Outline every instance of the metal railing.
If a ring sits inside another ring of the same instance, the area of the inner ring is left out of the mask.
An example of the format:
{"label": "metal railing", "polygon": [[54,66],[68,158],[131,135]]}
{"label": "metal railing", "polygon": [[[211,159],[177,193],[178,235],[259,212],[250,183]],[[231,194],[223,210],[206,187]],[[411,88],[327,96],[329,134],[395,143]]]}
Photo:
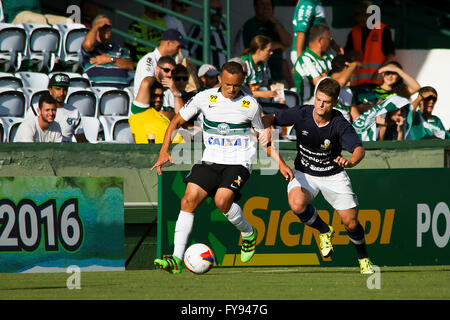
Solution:
{"label": "metal railing", "polygon": [[[202,10],[202,22],[192,18],[178,13],[174,11],[145,0],[131,0],[134,2],[152,8],[156,9],[166,14],[172,15],[176,18],[201,27],[203,31],[203,37],[202,41],[188,36],[183,36],[187,41],[202,46],[202,61],[189,57],[190,61],[197,65],[201,65],[205,63],[210,63],[210,54],[211,50],[216,50],[226,55],[228,60],[231,55],[231,34],[230,11],[230,0],[226,0],[226,9],[222,16],[225,21],[226,28],[225,32],[226,44],[226,49],[218,48],[210,43],[211,32],[217,29],[210,24],[210,14],[216,13],[216,10],[210,8],[210,0],[202,0],[202,4],[188,0],[176,0],[185,3],[191,6]],[[124,18],[141,23],[148,26],[163,31],[167,29],[138,17],[123,10],[121,10],[95,0],[88,1],[96,5],[100,8],[106,10]],[[135,42],[147,47],[155,48],[159,45],[139,38],[129,33],[118,29],[113,26],[112,33],[132,42]]]}

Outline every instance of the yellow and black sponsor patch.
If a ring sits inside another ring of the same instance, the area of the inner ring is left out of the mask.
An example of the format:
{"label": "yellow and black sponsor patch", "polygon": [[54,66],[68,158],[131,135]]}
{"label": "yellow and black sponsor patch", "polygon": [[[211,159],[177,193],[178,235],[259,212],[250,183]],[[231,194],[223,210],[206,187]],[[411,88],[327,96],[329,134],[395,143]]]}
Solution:
{"label": "yellow and black sponsor patch", "polygon": [[216,103],[218,98],[218,95],[210,95],[209,100],[210,103]]}
{"label": "yellow and black sponsor patch", "polygon": [[242,103],[242,107],[247,108],[251,107],[250,106],[250,101],[246,100],[243,100]]}

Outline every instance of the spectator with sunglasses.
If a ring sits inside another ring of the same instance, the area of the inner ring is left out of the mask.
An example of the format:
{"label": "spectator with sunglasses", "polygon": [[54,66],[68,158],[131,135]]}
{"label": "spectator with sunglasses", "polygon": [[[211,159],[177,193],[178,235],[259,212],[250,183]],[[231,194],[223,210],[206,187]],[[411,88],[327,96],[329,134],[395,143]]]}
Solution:
{"label": "spectator with sunglasses", "polygon": [[[150,89],[151,96],[149,108],[140,110],[141,112],[130,115],[129,121],[131,130],[136,143],[162,143],[163,138],[170,122],[169,117],[171,115],[162,109],[164,93],[164,88],[161,83],[156,81]],[[183,140],[181,136],[177,135],[175,139],[176,142],[182,142]]]}
{"label": "spectator with sunglasses", "polygon": [[394,61],[390,61],[385,63],[379,68],[378,73],[381,76],[382,80],[381,84],[377,86],[371,85],[360,85],[351,87],[355,98],[356,112],[362,114],[374,106],[392,95],[398,95],[402,97],[409,98],[420,89],[420,84],[410,75],[404,71],[400,63]]}
{"label": "spectator with sunglasses", "polygon": [[450,139],[450,133],[446,131],[439,117],[432,115],[438,96],[437,91],[431,86],[421,87],[417,98],[411,103],[412,109],[412,124],[410,132],[410,138],[414,140],[425,139]]}

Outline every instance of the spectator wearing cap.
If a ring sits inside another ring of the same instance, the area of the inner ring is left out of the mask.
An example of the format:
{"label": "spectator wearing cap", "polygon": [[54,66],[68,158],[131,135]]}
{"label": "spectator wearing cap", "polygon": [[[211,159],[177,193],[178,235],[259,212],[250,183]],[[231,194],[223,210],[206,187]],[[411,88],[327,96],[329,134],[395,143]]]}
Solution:
{"label": "spectator wearing cap", "polygon": [[[156,69],[158,61],[162,56],[167,56],[174,57],[180,50],[181,46],[186,45],[187,43],[180,32],[174,29],[167,29],[163,34],[159,46],[152,51],[148,53],[140,59],[137,65],[135,74],[134,79],[134,95],[137,96],[141,83],[145,79],[150,82],[149,85],[151,86],[155,78],[156,73]],[[148,104],[150,101],[145,102]]]}
{"label": "spectator wearing cap", "polygon": [[202,91],[211,88],[218,87],[219,83],[218,79],[219,71],[213,65],[209,64],[204,64],[199,68],[198,73],[198,77],[200,81],[200,86],[199,91]]}
{"label": "spectator wearing cap", "polygon": [[14,142],[62,142],[61,126],[55,121],[56,112],[57,108],[55,99],[46,90],[40,97],[37,111],[38,115],[26,117],[24,121],[19,126],[14,139]]}
{"label": "spectator wearing cap", "polygon": [[87,34],[83,42],[81,50],[82,56],[82,64],[83,70],[91,80],[92,86],[108,86],[122,89],[128,86],[130,77],[128,72],[134,70],[134,65],[129,56],[128,51],[117,44],[111,42],[111,21],[106,15],[98,15],[93,21],[93,26]]}
{"label": "spectator wearing cap", "polygon": [[63,138],[62,137],[62,142],[71,142],[75,139],[76,142],[81,142],[85,143],[88,142],[84,134],[81,118],[81,114],[77,108],[64,102],[66,98],[70,84],[70,79],[65,73],[57,73],[52,76],[49,82],[48,90],[51,95],[56,101],[57,109],[55,120],[60,125]]}

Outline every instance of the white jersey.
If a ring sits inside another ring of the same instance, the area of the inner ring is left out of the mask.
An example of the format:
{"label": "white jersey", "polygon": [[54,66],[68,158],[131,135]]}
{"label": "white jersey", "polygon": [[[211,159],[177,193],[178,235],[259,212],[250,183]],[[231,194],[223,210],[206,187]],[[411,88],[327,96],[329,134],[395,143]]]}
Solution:
{"label": "white jersey", "polygon": [[55,121],[59,123],[61,130],[63,138],[63,142],[72,142],[73,135],[80,134],[84,134],[83,128],[81,124],[81,117],[80,113],[76,107],[66,104],[64,104],[63,108],[57,108],[55,119]]}
{"label": "white jersey", "polygon": [[156,68],[158,60],[161,58],[161,54],[156,47],[155,50],[147,54],[140,59],[137,65],[134,78],[134,95],[136,98],[141,83],[143,79],[149,76],[154,77],[156,76]]}
{"label": "white jersey", "polygon": [[35,117],[30,116],[23,121],[20,125],[15,135],[14,142],[62,142],[62,138],[61,129],[60,125],[55,121],[50,124],[48,129],[44,131],[41,128],[38,123],[38,116],[33,116]]}
{"label": "white jersey", "polygon": [[180,111],[180,116],[187,121],[200,112],[203,126],[203,141],[206,147],[203,154],[202,161],[217,163],[219,164],[242,165],[249,170],[256,159],[256,153],[255,140],[250,129],[253,127],[257,132],[261,132],[264,128],[261,116],[261,108],[258,102],[251,96],[242,91],[240,96],[232,100],[224,97],[220,91],[220,88],[212,88],[199,93],[186,103]]}

